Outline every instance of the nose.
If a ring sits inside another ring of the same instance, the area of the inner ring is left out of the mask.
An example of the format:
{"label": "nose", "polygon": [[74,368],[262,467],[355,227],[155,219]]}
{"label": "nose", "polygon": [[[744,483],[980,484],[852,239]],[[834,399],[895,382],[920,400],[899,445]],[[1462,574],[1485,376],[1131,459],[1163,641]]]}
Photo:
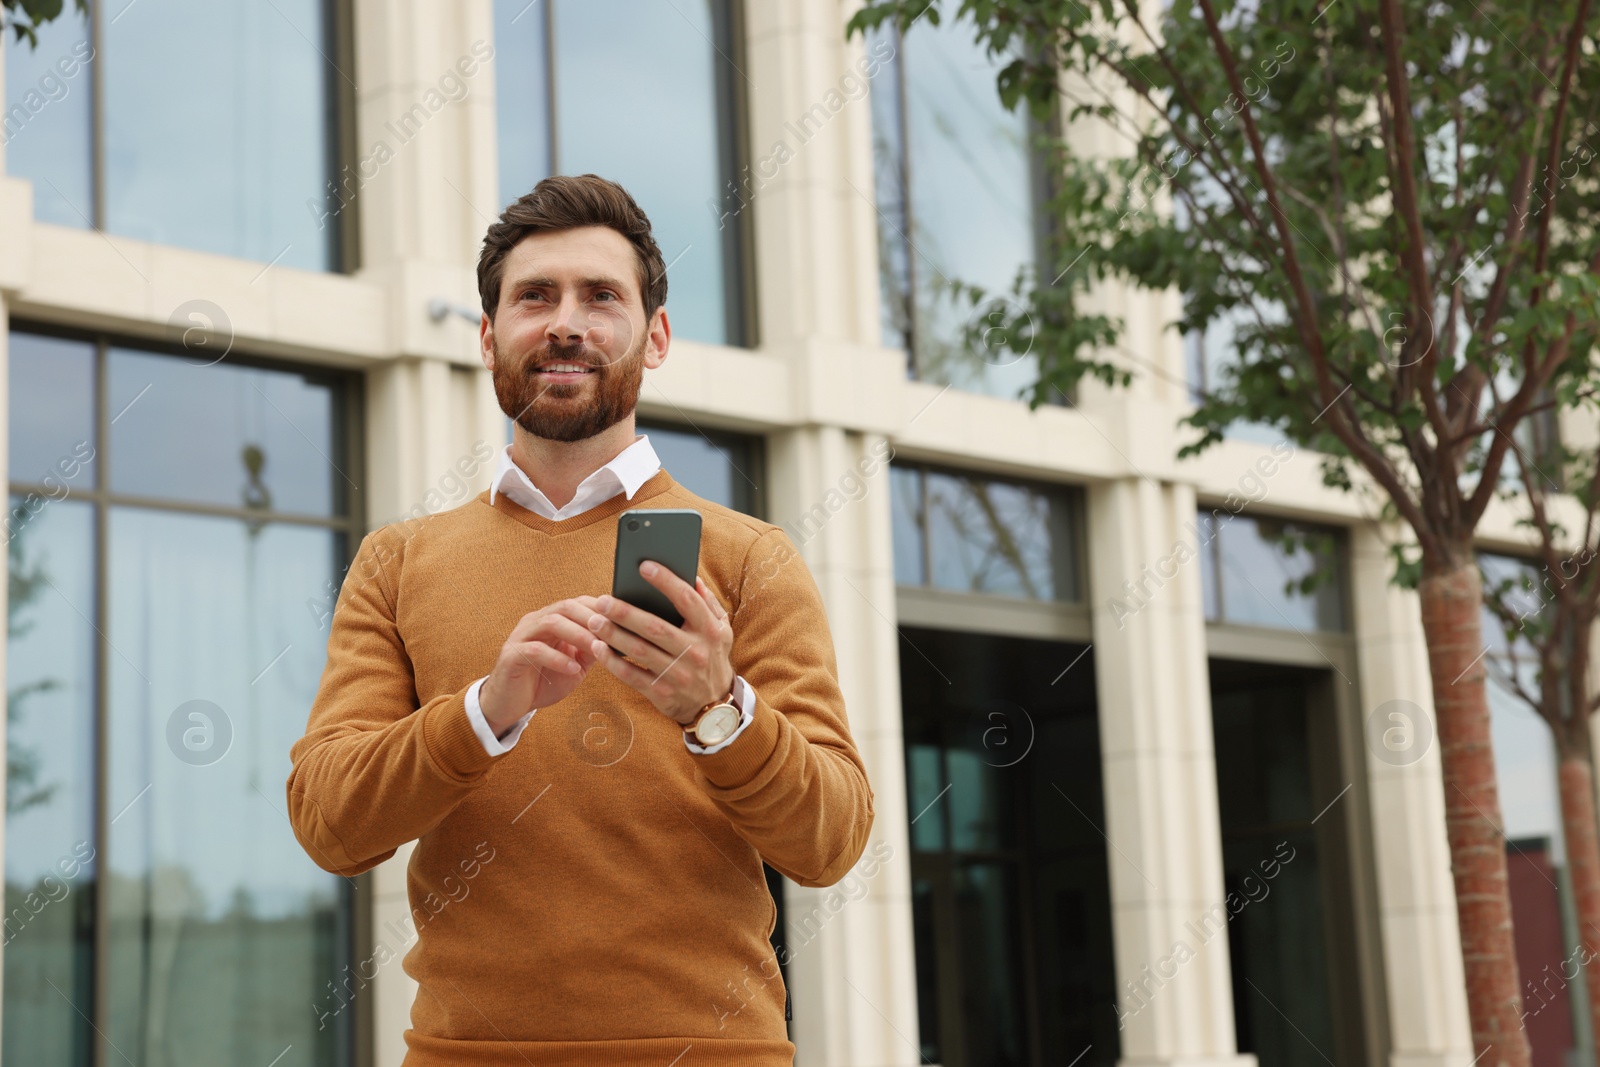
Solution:
{"label": "nose", "polygon": [[546,334],[549,341],[557,344],[578,342],[583,340],[587,331],[586,325],[582,319],[583,313],[580,302],[575,293],[565,292],[562,296],[547,327]]}

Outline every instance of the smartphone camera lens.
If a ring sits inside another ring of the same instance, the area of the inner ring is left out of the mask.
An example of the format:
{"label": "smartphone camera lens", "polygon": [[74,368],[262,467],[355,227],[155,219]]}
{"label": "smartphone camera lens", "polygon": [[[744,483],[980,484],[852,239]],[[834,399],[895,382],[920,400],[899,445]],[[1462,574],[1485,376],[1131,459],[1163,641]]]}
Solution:
{"label": "smartphone camera lens", "polygon": [[627,529],[631,531],[635,531],[639,529],[639,524],[638,520],[630,520],[627,524]]}

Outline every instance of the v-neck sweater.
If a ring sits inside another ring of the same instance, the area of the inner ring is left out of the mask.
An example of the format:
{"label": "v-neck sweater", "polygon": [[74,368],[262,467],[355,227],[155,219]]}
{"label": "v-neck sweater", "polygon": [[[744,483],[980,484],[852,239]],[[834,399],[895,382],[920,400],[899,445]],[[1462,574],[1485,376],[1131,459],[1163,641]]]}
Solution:
{"label": "v-neck sweater", "polygon": [[[332,622],[327,659],[305,736],[292,747],[287,793],[293,832],[319,867],[348,877],[367,871],[416,839],[406,876],[415,936],[401,966],[418,984],[403,1067],[564,1067],[676,1061],[675,1067],[792,1064],[783,985],[770,943],[776,911],[763,877],[762,860],[803,886],[832,886],[859,860],[873,821],[873,794],[849,730],[826,615],[817,586],[786,532],[686,491],[662,468],[629,499],[622,493],[568,520],[549,520],[487,490],[454,510],[377,529],[364,538],[344,580]],[[713,754],[690,754],[677,724],[601,666],[591,668],[571,696],[536,712],[518,746],[499,756],[486,752],[464,711],[465,690],[491,670],[506,636],[524,614],[565,598],[610,591],[618,514],[639,508],[697,508],[703,516],[699,574],[730,615],[733,667],[758,694],[753,722],[734,743]],[[381,949],[356,972],[366,979],[393,954]]]}

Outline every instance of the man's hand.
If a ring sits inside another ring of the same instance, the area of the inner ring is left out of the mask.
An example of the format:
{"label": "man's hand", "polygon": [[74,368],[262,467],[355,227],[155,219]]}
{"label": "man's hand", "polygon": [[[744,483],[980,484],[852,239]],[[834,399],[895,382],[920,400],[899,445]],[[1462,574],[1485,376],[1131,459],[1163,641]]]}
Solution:
{"label": "man's hand", "polygon": [[597,660],[589,648],[592,635],[587,626],[597,607],[597,598],[585,595],[558,602],[522,616],[503,645],[493,670],[479,691],[479,702],[485,718],[497,737],[507,732],[516,721],[532,709],[550,706],[571,694]]}
{"label": "man's hand", "polygon": [[617,678],[647,697],[658,711],[682,725],[690,724],[702,707],[729,694],[735,673],[729,660],[734,635],[726,613],[704,582],[697,577],[693,588],[665,568],[647,560],[640,565],[640,575],[668,597],[685,621],[677,628],[656,615],[609,596],[598,597],[595,614],[586,622],[593,636],[587,650]]}

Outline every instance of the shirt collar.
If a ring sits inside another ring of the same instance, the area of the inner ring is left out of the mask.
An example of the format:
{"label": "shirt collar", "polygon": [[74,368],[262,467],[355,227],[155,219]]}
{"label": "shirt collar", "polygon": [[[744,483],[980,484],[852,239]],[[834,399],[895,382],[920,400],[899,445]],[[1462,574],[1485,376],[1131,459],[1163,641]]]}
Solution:
{"label": "shirt collar", "polygon": [[[585,488],[598,481],[610,479],[620,486],[630,501],[640,487],[660,470],[661,464],[658,456],[646,435],[641,435],[609,462],[586,477],[577,488],[576,496],[583,493]],[[495,471],[490,484],[490,505],[494,502],[495,496],[509,485],[517,485],[536,494],[542,499],[547,499],[511,458],[511,445],[507,444],[499,453]]]}

